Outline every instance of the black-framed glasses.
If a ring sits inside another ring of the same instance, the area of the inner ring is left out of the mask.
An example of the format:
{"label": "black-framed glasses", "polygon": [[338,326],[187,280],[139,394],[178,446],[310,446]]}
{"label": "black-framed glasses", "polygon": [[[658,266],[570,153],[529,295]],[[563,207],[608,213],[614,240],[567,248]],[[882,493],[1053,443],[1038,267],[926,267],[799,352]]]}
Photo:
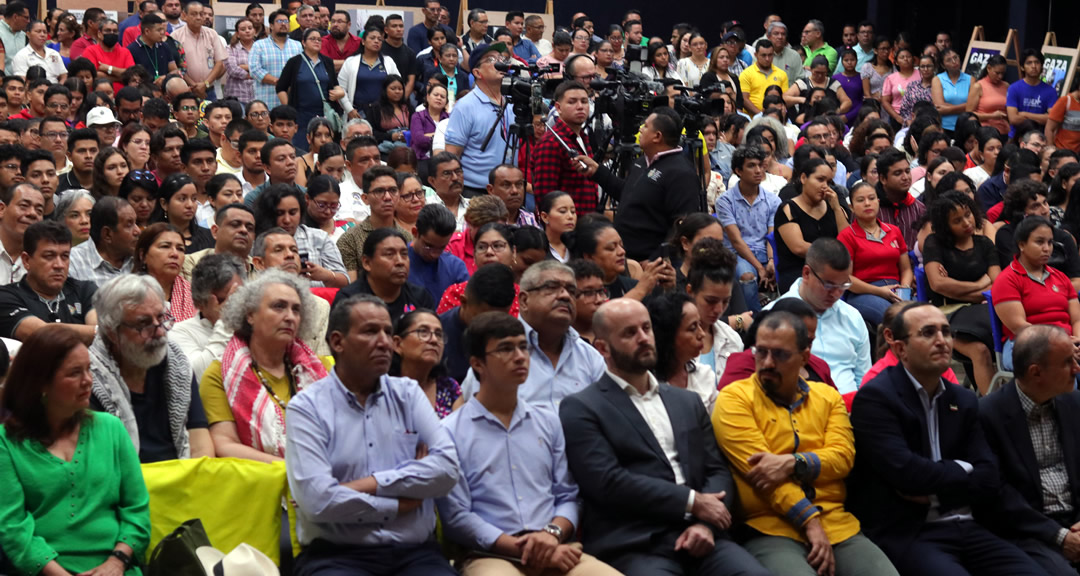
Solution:
{"label": "black-framed glasses", "polygon": [[751,347],[751,351],[757,361],[764,361],[770,354],[776,363],[781,364],[786,362],[791,359],[793,352],[789,350],[774,348],[768,348],[756,346]]}
{"label": "black-framed glasses", "polygon": [[440,176],[444,178],[449,178],[455,176],[463,176],[464,174],[463,168],[460,167],[454,170],[444,170],[439,173]]}
{"label": "black-framed glasses", "polygon": [[537,292],[544,296],[550,297],[558,295],[560,291],[565,290],[572,297],[577,297],[578,291],[576,284],[566,284],[556,281],[549,281],[530,289],[524,290],[527,292]]}
{"label": "black-framed glasses", "polygon": [[408,193],[403,193],[399,195],[399,199],[405,202],[410,202],[417,198],[424,198],[424,194],[423,190],[419,190]]}
{"label": "black-framed glasses", "polygon": [[374,196],[385,196],[396,197],[399,192],[399,188],[395,186],[394,187],[380,188],[373,189],[365,193]]}
{"label": "black-framed glasses", "polygon": [[434,338],[439,341],[444,341],[444,334],[442,330],[432,330],[426,327],[423,327],[405,332],[404,335],[415,334],[418,339],[423,342],[430,342]]}
{"label": "black-framed glasses", "polygon": [[48,139],[66,140],[68,137],[68,131],[50,131],[50,132],[41,133],[41,137]]}
{"label": "black-framed glasses", "polygon": [[590,299],[595,299],[608,300],[610,296],[608,290],[603,287],[598,289],[588,290],[582,290],[578,292],[577,297],[583,298],[587,300]]}
{"label": "black-framed glasses", "polygon": [[131,324],[122,323],[121,325],[138,333],[144,338],[149,338],[153,336],[159,327],[168,332],[175,324],[175,319],[170,313],[159,314],[156,319],[147,319],[137,323]]}
{"label": "black-framed glasses", "polygon": [[489,249],[494,251],[496,253],[502,253],[509,248],[509,243],[502,240],[491,242],[492,243],[477,243],[475,246],[475,253],[480,254],[487,252]]}
{"label": "black-framed glasses", "polygon": [[841,291],[846,291],[853,285],[850,281],[840,284],[836,284],[825,281],[811,266],[810,270],[814,276],[828,292]]}

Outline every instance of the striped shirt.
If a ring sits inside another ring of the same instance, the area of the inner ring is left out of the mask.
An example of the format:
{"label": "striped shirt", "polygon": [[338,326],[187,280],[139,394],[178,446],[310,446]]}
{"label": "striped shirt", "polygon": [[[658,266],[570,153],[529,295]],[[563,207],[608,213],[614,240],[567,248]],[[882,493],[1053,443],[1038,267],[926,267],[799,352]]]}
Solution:
{"label": "striped shirt", "polygon": [[242,42],[238,42],[229,48],[227,57],[225,61],[226,79],[223,92],[225,97],[235,97],[241,102],[247,103],[255,99],[255,82],[249,72],[240,67],[249,64],[251,52],[243,46]]}
{"label": "striped shirt", "polygon": [[288,60],[302,52],[302,45],[295,40],[287,39],[284,48],[277,45],[272,38],[264,38],[254,43],[249,56],[249,64],[251,75],[254,79],[255,85],[254,92],[255,98],[262,101],[272,108],[279,104],[275,85],[262,83],[263,78],[268,74],[280,73]]}
{"label": "striped shirt", "polygon": [[1022,407],[1025,413],[1028,428],[1037,462],[1043,502],[1043,513],[1050,515],[1063,515],[1073,511],[1072,498],[1068,473],[1066,469],[1063,450],[1060,439],[1056,412],[1052,401],[1038,405],[1017,386],[1016,390]]}
{"label": "striped shirt", "polygon": [[88,240],[72,248],[70,255],[69,270],[69,276],[78,280],[93,282],[99,287],[114,277],[132,271],[132,259],[128,258],[119,269],[103,259],[92,240]]}
{"label": "striped shirt", "polygon": [[895,204],[890,204],[883,194],[879,216],[881,221],[899,228],[907,246],[915,246],[918,231],[915,227],[916,223],[926,211],[924,204],[909,194],[903,200]]}

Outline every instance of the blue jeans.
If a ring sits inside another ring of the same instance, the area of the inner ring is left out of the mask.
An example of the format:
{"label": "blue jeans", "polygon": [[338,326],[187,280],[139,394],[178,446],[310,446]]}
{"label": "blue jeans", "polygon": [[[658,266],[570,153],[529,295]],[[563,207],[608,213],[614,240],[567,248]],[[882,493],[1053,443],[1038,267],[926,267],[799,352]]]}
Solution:
{"label": "blue jeans", "polygon": [[[883,320],[884,313],[891,304],[890,301],[878,296],[869,294],[856,294],[849,291],[846,298],[847,303],[857,309],[866,321],[875,326],[879,325]],[[879,287],[898,284],[898,282],[894,280],[881,280],[870,283],[871,285]]]}
{"label": "blue jeans", "polygon": [[1004,344],[1001,356],[1001,369],[1007,371],[1013,371],[1012,350],[1013,352],[1014,342],[1012,339],[1007,339]]}
{"label": "blue jeans", "polygon": [[[737,262],[735,270],[735,279],[738,284],[744,293],[748,309],[756,313],[761,312],[761,307],[759,298],[758,283],[759,280],[757,272],[753,265],[740,256],[737,256]],[[752,252],[759,263],[763,263],[767,262],[767,251],[763,248],[759,250],[752,250]],[[741,280],[745,273],[753,275],[753,279],[746,281]]]}

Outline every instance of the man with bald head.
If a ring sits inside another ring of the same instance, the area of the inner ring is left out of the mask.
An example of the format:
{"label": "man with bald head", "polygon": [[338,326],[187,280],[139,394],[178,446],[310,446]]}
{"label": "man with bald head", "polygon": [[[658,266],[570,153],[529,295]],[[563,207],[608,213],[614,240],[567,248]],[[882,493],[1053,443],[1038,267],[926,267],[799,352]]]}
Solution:
{"label": "man with bald head", "polygon": [[649,370],[656,365],[657,353],[649,313],[639,301],[619,298],[602,305],[593,316],[594,346],[604,359],[607,368],[599,381],[562,401],[560,411],[568,461],[585,503],[582,523],[590,527],[584,532],[584,550],[629,576],[664,574],[729,575],[759,575],[770,574],[750,554],[729,538],[735,494],[735,484],[715,441],[709,416],[697,395],[681,388],[660,385]]}
{"label": "man with bald head", "polygon": [[979,405],[974,393],[941,378],[952,362],[953,332],[943,311],[928,303],[916,302],[904,308],[891,323],[892,351],[901,363],[886,369],[859,389],[850,412],[856,447],[854,471],[849,478],[846,505],[859,519],[863,532],[883,550],[902,576],[945,575],[1016,576],[1046,574],[1023,551],[995,535],[983,525],[985,511],[1001,499],[1001,485],[996,461],[979,424]]}
{"label": "man with bald head", "polygon": [[980,420],[989,445],[997,457],[1004,483],[992,527],[1023,550],[1052,576],[1075,575],[1077,570],[1069,565],[1080,560],[1080,455],[1077,451],[1077,440],[1080,436],[1080,395],[1075,390],[1076,377],[1080,370],[1076,359],[1077,349],[1063,328],[1047,325],[1032,325],[1020,331],[1015,340],[1013,352],[1015,381],[980,401]]}

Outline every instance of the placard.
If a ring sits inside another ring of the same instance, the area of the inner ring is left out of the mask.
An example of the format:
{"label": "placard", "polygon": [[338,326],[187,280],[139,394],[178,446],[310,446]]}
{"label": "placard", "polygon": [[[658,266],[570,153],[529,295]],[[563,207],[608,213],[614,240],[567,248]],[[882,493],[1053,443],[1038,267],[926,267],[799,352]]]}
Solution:
{"label": "placard", "polygon": [[1042,80],[1053,87],[1060,97],[1066,93],[1071,84],[1077,62],[1077,50],[1053,46],[1043,46],[1042,51],[1044,55],[1044,63]]}
{"label": "placard", "polygon": [[1005,44],[999,43],[977,42],[978,46],[969,46],[967,57],[964,66],[964,72],[968,74],[973,78],[978,78],[990,58],[995,55],[1001,54]]}

